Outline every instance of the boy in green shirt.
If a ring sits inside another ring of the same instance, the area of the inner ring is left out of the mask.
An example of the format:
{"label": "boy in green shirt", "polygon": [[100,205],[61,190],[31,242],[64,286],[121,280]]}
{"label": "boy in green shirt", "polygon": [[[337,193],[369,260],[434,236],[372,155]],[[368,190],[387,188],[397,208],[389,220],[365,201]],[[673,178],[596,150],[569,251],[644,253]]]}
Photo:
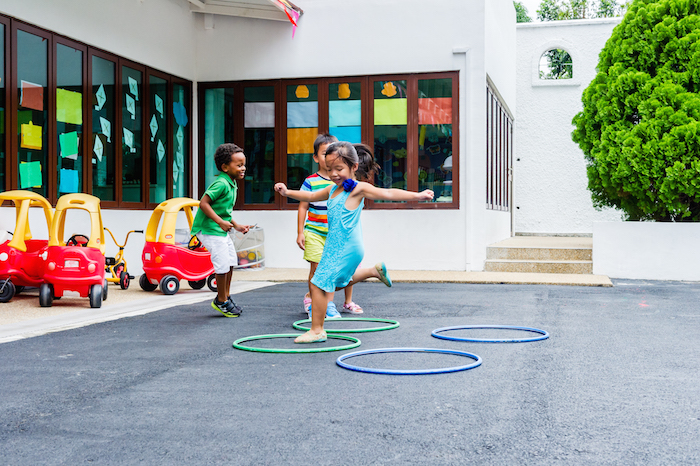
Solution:
{"label": "boy in green shirt", "polygon": [[233,269],[238,263],[235,248],[228,233],[232,228],[243,233],[248,233],[250,225],[241,225],[232,220],[232,212],[237,196],[237,180],[243,180],[246,169],[245,165],[246,159],[242,149],[235,144],[227,143],[219,146],[216,151],[214,158],[217,167],[221,172],[214,182],[209,186],[200,201],[200,205],[193,222],[191,234],[196,235],[199,240],[210,253],[216,276],[218,295],[211,304],[213,308],[227,317],[238,317],[242,311],[240,307],[234,303],[229,293]]}

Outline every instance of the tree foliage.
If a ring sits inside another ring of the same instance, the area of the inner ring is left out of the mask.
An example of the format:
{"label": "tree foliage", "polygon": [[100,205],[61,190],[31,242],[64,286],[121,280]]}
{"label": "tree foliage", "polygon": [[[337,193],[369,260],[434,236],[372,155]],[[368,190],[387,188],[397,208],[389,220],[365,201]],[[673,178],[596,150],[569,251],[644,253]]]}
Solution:
{"label": "tree foliage", "polygon": [[700,0],[634,0],[623,20],[615,29],[600,54],[596,77],[582,94],[583,110],[574,117],[573,139],[583,151],[587,160],[588,185],[595,207],[609,206],[622,209],[631,220],[683,221],[700,221]]}
{"label": "tree foliage", "polygon": [[623,15],[627,7],[627,3],[618,4],[618,0],[542,0],[537,11],[537,18],[541,21],[551,21],[593,18],[610,17],[619,16]]}
{"label": "tree foliage", "polygon": [[512,1],[516,11],[516,23],[530,22],[534,20],[529,16],[527,7],[523,6],[522,2],[516,1]]}

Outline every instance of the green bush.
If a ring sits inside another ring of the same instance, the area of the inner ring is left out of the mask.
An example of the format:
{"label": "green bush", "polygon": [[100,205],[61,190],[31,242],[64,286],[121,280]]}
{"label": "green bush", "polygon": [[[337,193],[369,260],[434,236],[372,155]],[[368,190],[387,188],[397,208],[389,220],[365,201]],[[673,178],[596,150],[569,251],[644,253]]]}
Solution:
{"label": "green bush", "polygon": [[683,221],[700,221],[700,0],[634,0],[621,23],[615,29],[600,54],[596,77],[582,94],[583,110],[573,118],[573,139],[582,149],[587,160],[588,185],[595,206],[599,208],[608,206],[622,209],[630,220]]}

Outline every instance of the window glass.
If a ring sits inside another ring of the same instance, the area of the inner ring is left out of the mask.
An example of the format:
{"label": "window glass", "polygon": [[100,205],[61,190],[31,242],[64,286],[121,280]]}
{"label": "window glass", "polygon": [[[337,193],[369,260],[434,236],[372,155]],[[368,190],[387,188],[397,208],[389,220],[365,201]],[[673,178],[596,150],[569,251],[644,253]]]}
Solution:
{"label": "window glass", "polygon": [[539,64],[539,79],[546,80],[569,79],[573,79],[573,67],[571,55],[566,50],[560,49],[552,49],[547,51],[541,56]]}
{"label": "window glass", "polygon": [[173,166],[173,197],[185,197],[189,196],[190,156],[189,151],[190,145],[188,128],[190,111],[189,96],[188,90],[185,86],[176,83],[173,86],[173,144],[174,151]]}
{"label": "window glass", "polygon": [[122,202],[142,202],[143,158],[142,160],[143,148],[142,113],[143,81],[142,73],[123,65],[122,70],[121,90],[122,94],[122,155],[121,159],[122,175]]}
{"label": "window glass", "polygon": [[92,194],[104,201],[116,201],[115,180],[116,169],[115,156],[115,78],[116,67],[114,62],[92,56],[92,133],[89,144],[92,156]]}
{"label": "window glass", "polygon": [[47,95],[48,75],[47,57],[48,49],[48,41],[41,37],[20,30],[17,34],[17,61],[18,105],[17,123],[18,133],[18,185],[20,189],[31,190],[47,197],[48,168],[47,149],[47,129],[48,124],[47,111],[48,93]]}
{"label": "window glass", "polygon": [[[317,171],[318,166],[313,159],[313,146],[315,139],[318,135],[318,86],[314,84],[296,84],[287,86],[287,185],[292,189],[299,189],[307,176]],[[290,204],[299,202],[289,198]]]}
{"label": "window glass", "polygon": [[5,26],[0,23],[0,192],[4,192],[7,188],[5,171],[6,167],[5,140],[6,131],[5,130],[6,121],[5,114],[5,84],[6,80],[5,73]]}
{"label": "window glass", "polygon": [[418,80],[418,123],[419,127],[418,136],[418,173],[419,191],[430,189],[435,192],[434,202],[452,202],[452,79],[430,79],[428,80]]}
{"label": "window glass", "polygon": [[204,137],[204,167],[200,167],[204,172],[204,188],[208,187],[214,180],[219,173],[219,169],[215,166],[214,155],[217,147],[223,143],[230,142],[237,143],[234,139],[234,88],[215,88],[213,89],[206,89],[204,95],[205,104],[204,116],[205,120]]}
{"label": "window glass", "polygon": [[167,200],[167,150],[168,146],[166,120],[166,112],[169,107],[167,95],[167,80],[154,76],[149,76],[149,83],[149,154],[149,203],[159,203]]}
{"label": "window glass", "polygon": [[384,188],[407,189],[407,84],[405,80],[397,80],[393,81],[374,81],[374,144],[375,158],[380,167],[380,171],[377,175],[377,185]]}
{"label": "window glass", "polygon": [[83,127],[83,115],[82,70],[83,52],[61,44],[57,44],[57,68],[56,111],[57,133],[57,197],[69,193],[83,192],[83,157],[80,148],[84,136]]}
{"label": "window glass", "polygon": [[245,178],[244,204],[269,204],[274,202],[274,193],[273,188],[275,180],[274,160],[275,120],[275,99],[273,86],[261,86],[257,87],[245,87],[244,92],[244,150],[247,157],[247,168]]}
{"label": "window glass", "polygon": [[347,141],[353,143],[361,143],[361,121],[362,117],[361,110],[361,83],[331,83],[329,86],[329,133],[337,138],[341,141]]}

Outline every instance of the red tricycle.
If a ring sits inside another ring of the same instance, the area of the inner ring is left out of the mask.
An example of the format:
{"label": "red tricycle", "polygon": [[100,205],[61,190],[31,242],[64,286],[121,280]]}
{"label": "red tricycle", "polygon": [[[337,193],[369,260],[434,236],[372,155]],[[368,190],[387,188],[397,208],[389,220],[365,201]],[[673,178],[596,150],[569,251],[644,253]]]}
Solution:
{"label": "red tricycle", "polygon": [[[178,212],[184,210],[190,232],[194,220],[193,207],[199,207],[199,201],[189,198],[173,198],[160,203],[154,210],[151,216],[147,227],[142,258],[144,274],[139,278],[139,284],[144,291],[154,291],[159,285],[163,294],[170,295],[175,294],[179,289],[179,283],[180,279],[187,279],[192,289],[200,289],[206,284],[211,291],[217,292],[216,280],[210,254],[195,237],[191,237],[189,242],[183,245],[177,245],[175,235]],[[162,224],[159,232],[158,229],[162,218]]]}
{"label": "red tricycle", "polygon": [[[99,308],[107,297],[107,282],[105,278],[105,245],[99,198],[86,194],[77,193],[60,196],[49,232],[49,241],[45,260],[44,281],[39,290],[40,306],[50,307],[54,298],[62,297],[65,291],[74,291],[79,293],[81,297],[89,297],[91,308]],[[90,237],[75,233],[64,243],[64,228],[67,212],[71,210],[82,210],[89,214]]]}
{"label": "red tricycle", "polygon": [[45,253],[48,246],[48,240],[33,239],[29,224],[29,208],[37,206],[42,207],[48,231],[52,222],[53,216],[51,204],[44,197],[31,191],[15,190],[0,193],[0,205],[5,201],[13,202],[16,210],[16,221],[12,238],[0,243],[0,302],[9,302],[15,294],[19,293],[27,286],[38,287],[43,283],[44,261],[42,257]]}

